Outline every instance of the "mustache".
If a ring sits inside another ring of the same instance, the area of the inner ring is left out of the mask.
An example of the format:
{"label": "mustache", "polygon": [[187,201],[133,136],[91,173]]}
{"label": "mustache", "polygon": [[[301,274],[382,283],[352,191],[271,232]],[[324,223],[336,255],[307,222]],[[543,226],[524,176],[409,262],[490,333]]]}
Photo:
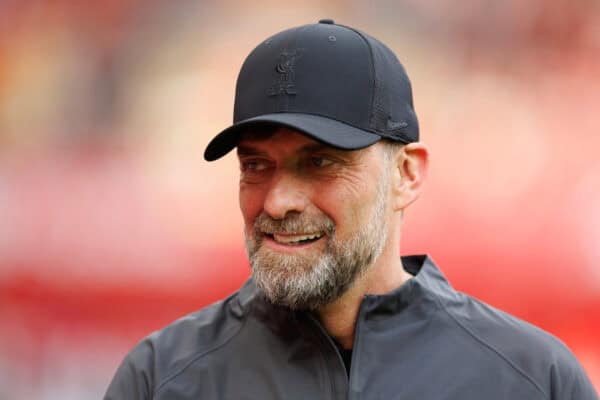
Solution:
{"label": "mustache", "polygon": [[270,234],[277,233],[281,234],[304,233],[322,232],[332,237],[335,230],[335,224],[330,218],[323,214],[319,215],[310,215],[306,213],[290,213],[283,219],[274,219],[263,212],[255,219],[253,226],[255,233],[259,235],[265,233]]}

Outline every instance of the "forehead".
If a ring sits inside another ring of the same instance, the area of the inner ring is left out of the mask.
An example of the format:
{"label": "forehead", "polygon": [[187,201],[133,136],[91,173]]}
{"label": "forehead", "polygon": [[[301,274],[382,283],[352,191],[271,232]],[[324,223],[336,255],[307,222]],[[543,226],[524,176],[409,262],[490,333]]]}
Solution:
{"label": "forehead", "polygon": [[326,150],[348,153],[353,152],[340,150],[313,139],[301,132],[284,127],[275,127],[271,128],[261,129],[244,132],[241,136],[237,146],[238,155],[242,155],[258,151],[265,152],[285,152],[289,151]]}

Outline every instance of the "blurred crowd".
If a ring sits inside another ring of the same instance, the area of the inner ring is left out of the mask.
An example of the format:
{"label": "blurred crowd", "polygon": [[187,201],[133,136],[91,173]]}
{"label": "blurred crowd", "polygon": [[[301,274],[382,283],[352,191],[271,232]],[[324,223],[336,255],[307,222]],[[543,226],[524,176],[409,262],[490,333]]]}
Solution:
{"label": "blurred crowd", "polygon": [[173,319],[234,291],[248,275],[237,206],[237,168],[234,156],[213,165],[202,161],[202,150],[212,136],[230,123],[236,74],[246,54],[264,38],[287,27],[313,22],[326,17],[364,30],[390,44],[411,75],[423,139],[431,145],[434,162],[426,194],[407,216],[402,252],[430,252],[457,287],[554,332],[573,349],[600,390],[600,158],[597,153],[600,146],[600,2],[593,0],[470,0],[459,3],[448,0],[304,1],[301,6],[272,1],[228,1],[106,0],[101,2],[0,0],[0,339],[0,399],[68,399],[99,398],[123,355],[138,339]]}

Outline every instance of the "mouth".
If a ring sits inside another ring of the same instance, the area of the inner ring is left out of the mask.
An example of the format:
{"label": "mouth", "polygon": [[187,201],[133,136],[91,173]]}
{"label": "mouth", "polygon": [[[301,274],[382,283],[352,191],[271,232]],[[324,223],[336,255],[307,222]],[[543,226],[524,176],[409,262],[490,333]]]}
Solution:
{"label": "mouth", "polygon": [[277,233],[269,233],[263,232],[263,235],[276,243],[283,245],[292,246],[299,246],[309,244],[317,241],[324,236],[324,232],[306,233],[293,233],[289,234]]}

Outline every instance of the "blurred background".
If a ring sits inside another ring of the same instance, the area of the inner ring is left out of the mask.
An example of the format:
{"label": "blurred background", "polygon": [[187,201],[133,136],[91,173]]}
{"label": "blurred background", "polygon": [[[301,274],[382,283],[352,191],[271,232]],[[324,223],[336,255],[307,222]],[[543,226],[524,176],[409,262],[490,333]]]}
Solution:
{"label": "blurred background", "polygon": [[293,4],[279,1],[231,1],[105,0],[101,2],[0,0],[0,399],[100,399],[121,359],[143,336],[234,291],[250,275],[242,241],[242,222],[237,203],[238,166],[232,153],[217,163],[204,163],[201,153],[212,136],[231,123],[235,77],[247,53],[266,37],[285,28],[330,18],[368,32],[391,46],[411,75],[423,140],[431,146],[432,168],[424,196],[407,211],[402,253],[430,253],[456,288],[534,323],[558,336],[573,350],[600,390],[600,3],[596,0],[470,0],[459,3],[449,0],[305,1]]}

